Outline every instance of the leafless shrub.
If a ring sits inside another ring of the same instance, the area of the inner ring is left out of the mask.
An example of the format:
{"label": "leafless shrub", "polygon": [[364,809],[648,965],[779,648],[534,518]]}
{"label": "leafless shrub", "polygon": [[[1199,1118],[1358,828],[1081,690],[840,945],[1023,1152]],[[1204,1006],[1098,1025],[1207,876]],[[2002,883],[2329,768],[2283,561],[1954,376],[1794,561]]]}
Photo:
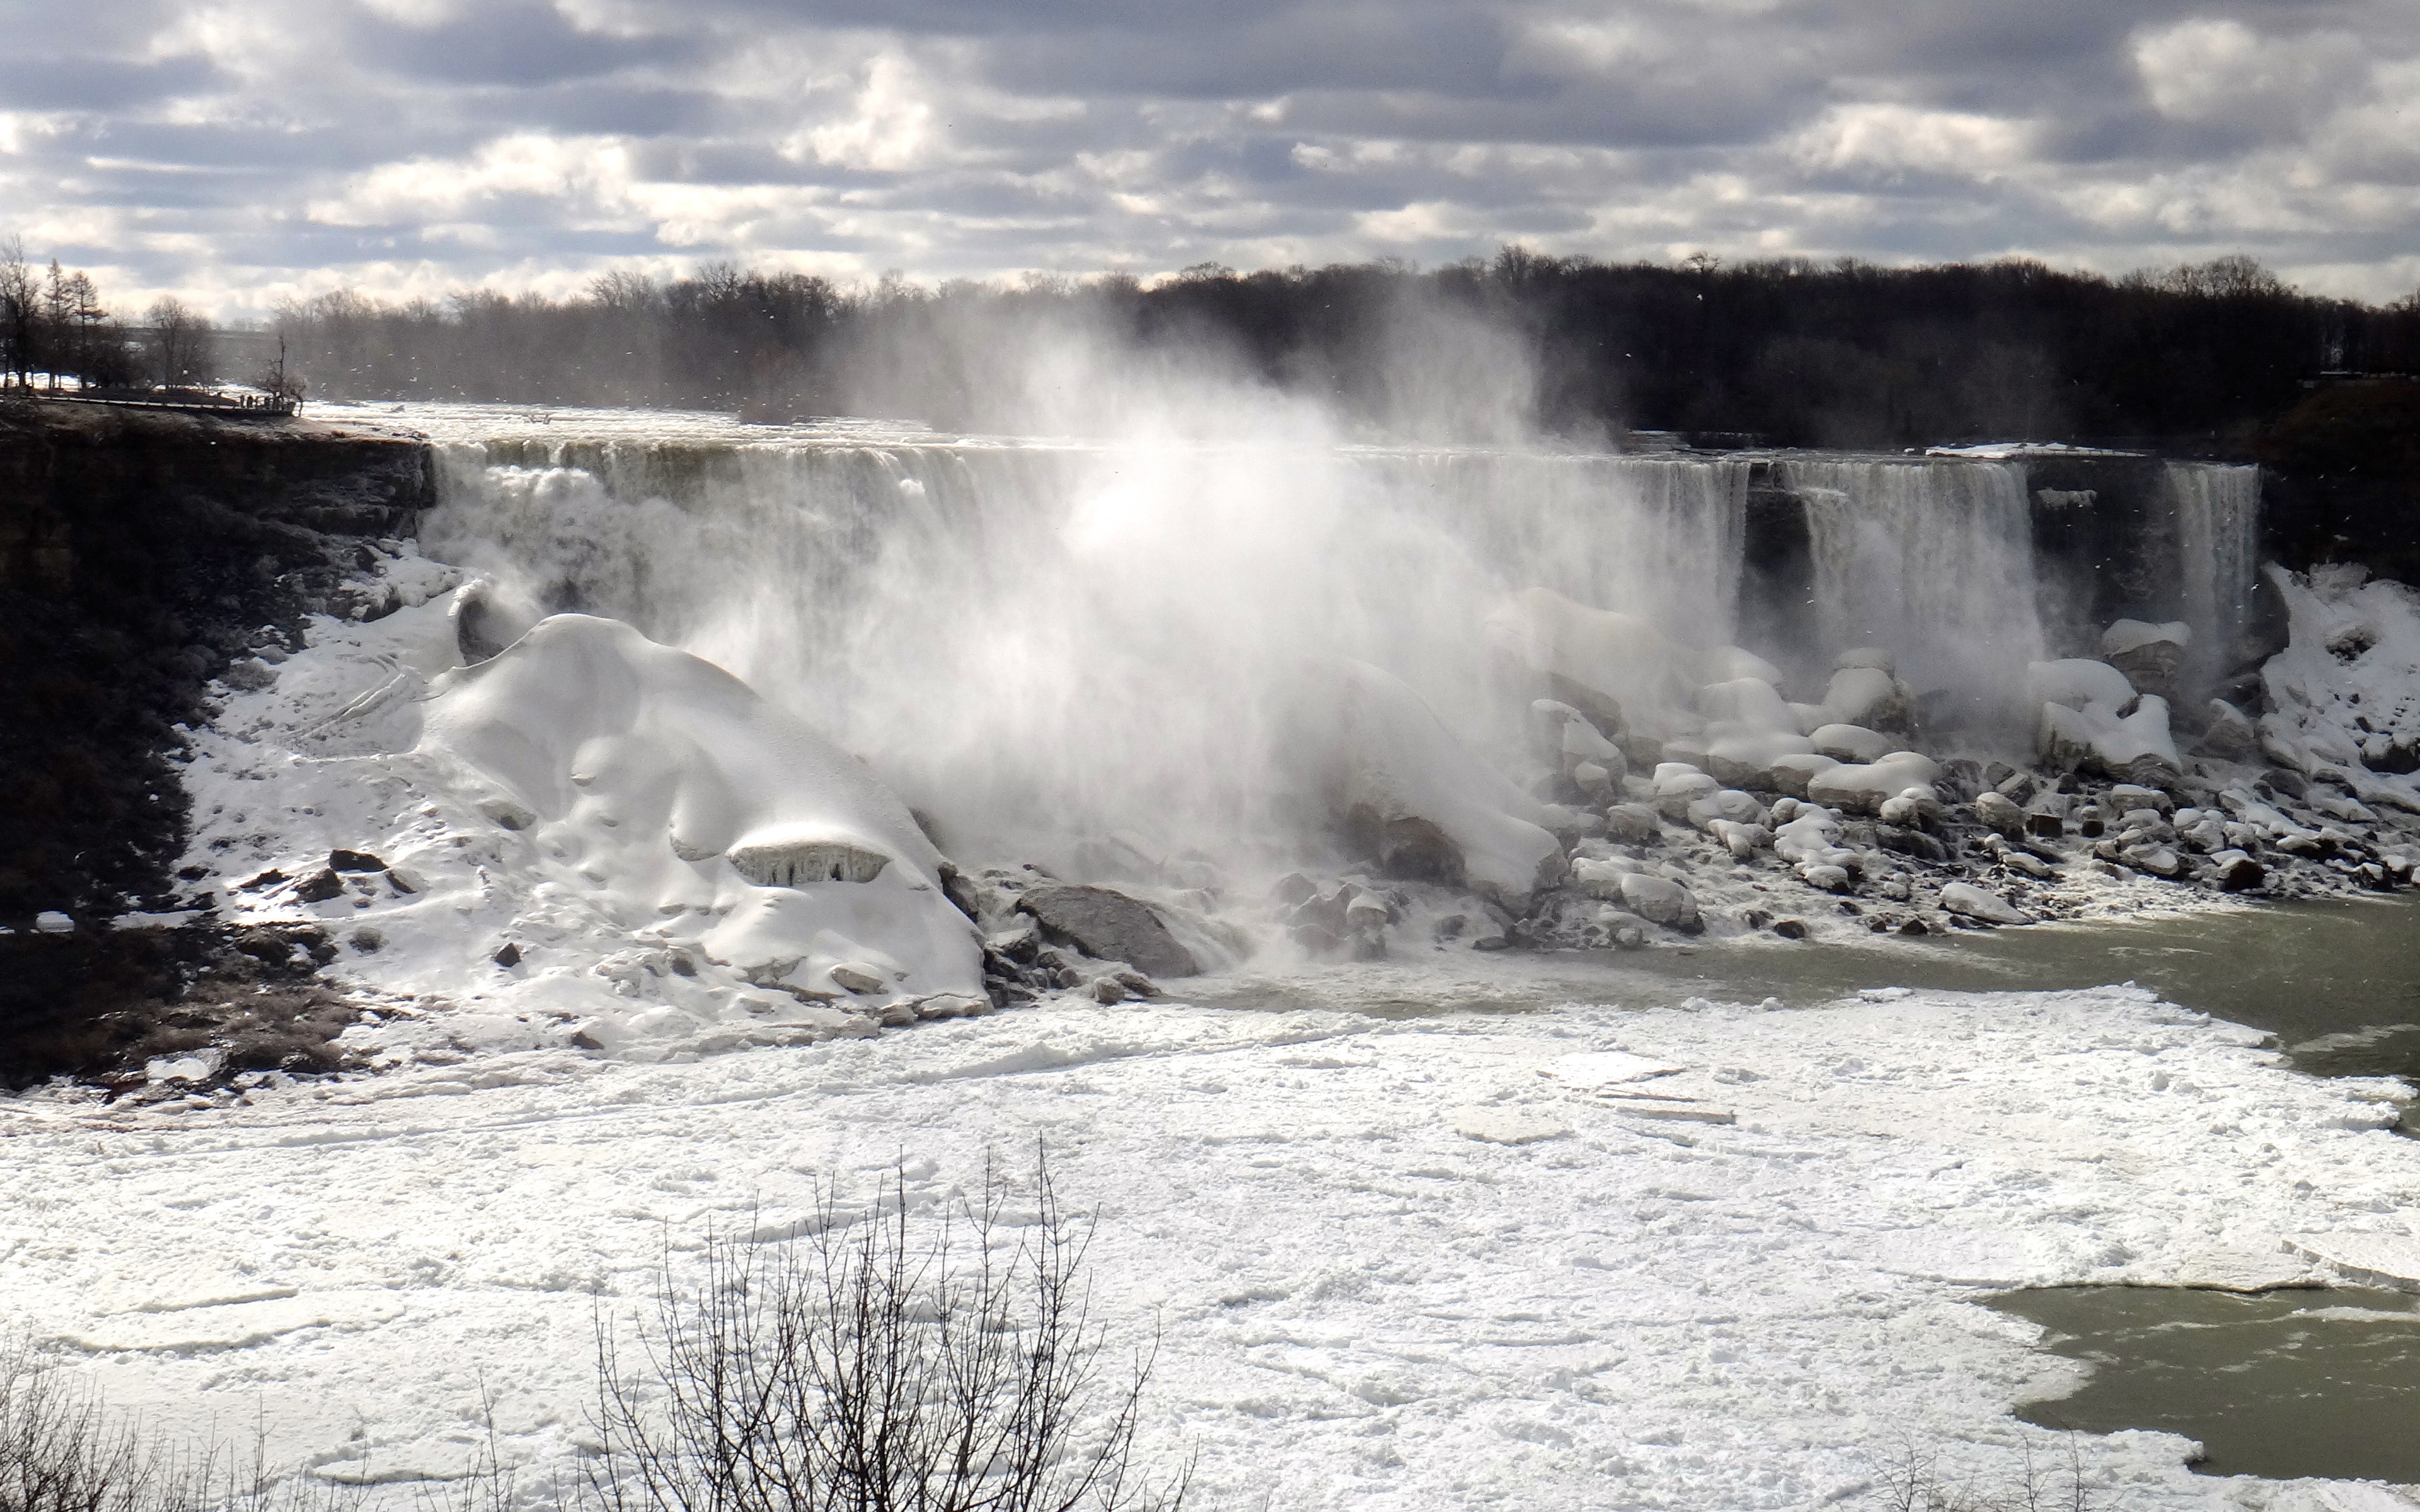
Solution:
{"label": "leafless shrub", "polygon": [[249,1457],[216,1443],[184,1440],[147,1427],[133,1416],[112,1412],[99,1396],[61,1376],[22,1339],[0,1340],[0,1512],[356,1512],[363,1498],[361,1489],[328,1485],[306,1476],[277,1477],[267,1460],[265,1427],[256,1425]]}
{"label": "leafless shrub", "polygon": [[1091,1320],[1083,1267],[1092,1224],[1067,1213],[1039,1156],[1026,1199],[1039,1215],[1024,1227],[1007,1221],[1011,1192],[988,1163],[980,1195],[932,1219],[912,1218],[903,1172],[883,1180],[875,1213],[850,1224],[834,1189],[820,1191],[814,1219],[783,1242],[757,1243],[746,1232],[708,1234],[693,1280],[677,1273],[667,1245],[652,1320],[640,1326],[640,1357],[625,1360],[609,1320],[598,1326],[602,1455],[591,1485],[605,1512],[1175,1512],[1185,1496],[1190,1465],[1155,1485],[1137,1463],[1140,1403],[1153,1356],[1140,1350],[1124,1371],[1109,1372],[1103,1331]]}
{"label": "leafless shrub", "polygon": [[2079,1444],[2071,1431],[2066,1438],[2063,1463],[2041,1464],[2030,1441],[2022,1446],[2022,1460],[2013,1476],[1989,1477],[1970,1466],[1962,1468],[1946,1463],[1937,1448],[1911,1436],[1885,1461],[1871,1500],[1887,1512],[2100,1512],[2107,1505],[2095,1498],[2085,1482]]}

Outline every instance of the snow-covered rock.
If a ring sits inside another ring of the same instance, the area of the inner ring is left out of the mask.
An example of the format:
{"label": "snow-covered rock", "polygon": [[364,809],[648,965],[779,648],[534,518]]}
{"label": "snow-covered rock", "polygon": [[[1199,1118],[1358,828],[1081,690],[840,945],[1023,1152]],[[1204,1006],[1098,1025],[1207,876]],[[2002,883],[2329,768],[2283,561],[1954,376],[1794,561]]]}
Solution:
{"label": "snow-covered rock", "polygon": [[1808,783],[1808,797],[1816,803],[1861,813],[1877,813],[1885,801],[1920,786],[1931,796],[1931,785],[1941,780],[1940,765],[1917,751],[1888,752],[1870,764],[1842,764],[1815,776]]}
{"label": "snow-covered rock", "polygon": [[[1706,751],[1711,775],[1728,786],[1763,791],[1791,792],[1793,781],[1797,792],[1803,795],[1807,774],[1805,763],[1826,763],[1805,735],[1778,733],[1728,734],[1710,741]],[[1800,764],[1785,775],[1782,763]]]}
{"label": "snow-covered rock", "polygon": [[2123,672],[2107,662],[2071,658],[2033,664],[2028,669],[2029,691],[2040,706],[2037,752],[2047,764],[2099,772],[2109,777],[2172,780],[2182,769],[2170,727],[2167,701],[2154,694],[2139,694]]}
{"label": "snow-covered rock", "polygon": [[2031,702],[2081,710],[2093,705],[2106,705],[2112,717],[2132,705],[2137,692],[2122,671],[2106,662],[2082,657],[2030,663],[2027,673]]}
{"label": "snow-covered rock", "polygon": [[1915,714],[1913,693],[1883,666],[1856,665],[1840,668],[1834,673],[1823,702],[1831,722],[1904,733],[1912,730]]}
{"label": "snow-covered rock", "polygon": [[1944,911],[1984,922],[2006,925],[2029,922],[2027,916],[1998,895],[1969,883],[1953,882],[1944,886],[1940,892],[1940,904]]}
{"label": "snow-covered rock", "polygon": [[1697,657],[1644,619],[1617,611],[1590,609],[1545,588],[1522,589],[1486,619],[1483,631],[1497,655],[1544,683],[1544,691],[1602,722],[1600,730],[1634,728],[1657,736],[1694,727],[1693,694],[1701,680],[1692,674]]}
{"label": "snow-covered rock", "polygon": [[2420,764],[2420,593],[2398,582],[2370,579],[2357,567],[2317,567],[2306,578],[2272,563],[2264,570],[2288,607],[2289,642],[2262,668],[2262,682],[2270,707],[2257,727],[2261,748],[2276,764],[2313,775],[2334,773],[2365,802],[2420,811],[2420,795],[2410,768]]}
{"label": "snow-covered rock", "polygon": [[[1178,978],[1197,975],[1201,967],[1187,949],[1171,935],[1162,919],[1144,903],[1110,889],[1090,886],[1053,885],[1029,888],[1018,897],[1016,910],[1032,916],[1050,938],[1070,942],[1085,954],[1099,960],[1123,962],[1154,978]],[[1354,909],[1367,900],[1357,891],[1345,900],[1346,929],[1361,922],[1351,917]],[[1375,905],[1383,924],[1384,905]]]}
{"label": "snow-covered rock", "polygon": [[1795,733],[1795,717],[1770,682],[1755,677],[1744,677],[1700,687],[1697,695],[1697,708],[1708,721],[1736,724],[1747,731]]}
{"label": "snow-covered rock", "polygon": [[1889,736],[1860,725],[1831,721],[1811,732],[1810,740],[1817,753],[1842,764],[1869,764],[1880,759],[1895,748],[1896,742]]}
{"label": "snow-covered rock", "polygon": [[2137,691],[2174,699],[2178,691],[2177,677],[2184,664],[2191,640],[2191,626],[2185,622],[2150,623],[2122,618],[2106,627],[2100,641],[2103,660],[2122,672]]}
{"label": "snow-covered rock", "polygon": [[2207,702],[2204,715],[2205,726],[2198,747],[2209,754],[2231,761],[2250,761],[2259,754],[2259,735],[2255,722],[2234,704],[2226,700],[2213,698]]}
{"label": "snow-covered rock", "polygon": [[1808,784],[1815,777],[1839,764],[1838,760],[1826,754],[1782,755],[1771,761],[1768,765],[1774,788],[1783,795],[1803,798],[1807,796]]}
{"label": "snow-covered rock", "polygon": [[2167,702],[2154,695],[2144,695],[2123,718],[2110,713],[2108,703],[2095,702],[2079,709],[2054,702],[2043,703],[2037,748],[2049,764],[2095,771],[2106,776],[2141,779],[2171,778],[2181,770],[2181,763],[2169,727]]}

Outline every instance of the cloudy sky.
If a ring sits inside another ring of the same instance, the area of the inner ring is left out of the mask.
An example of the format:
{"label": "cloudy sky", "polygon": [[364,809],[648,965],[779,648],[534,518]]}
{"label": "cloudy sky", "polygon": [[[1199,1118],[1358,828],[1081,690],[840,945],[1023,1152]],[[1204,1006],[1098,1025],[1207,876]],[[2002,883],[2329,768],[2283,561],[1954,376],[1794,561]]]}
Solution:
{"label": "cloudy sky", "polygon": [[1247,268],[1393,255],[1428,266],[1512,242],[1617,259],[1843,254],[1898,262],[2022,254],[2109,271],[2248,251],[2306,286],[2382,301],[2420,287],[2420,2],[2398,0],[1616,0],[1599,5],[1451,0],[0,0],[0,234],[93,270],[121,306],[172,288],[227,316],[342,285],[396,299],[478,285],[566,293],[616,265],[669,274],[718,257],[865,279],[893,269],[920,278],[1123,269],[1146,276],[1209,260]]}

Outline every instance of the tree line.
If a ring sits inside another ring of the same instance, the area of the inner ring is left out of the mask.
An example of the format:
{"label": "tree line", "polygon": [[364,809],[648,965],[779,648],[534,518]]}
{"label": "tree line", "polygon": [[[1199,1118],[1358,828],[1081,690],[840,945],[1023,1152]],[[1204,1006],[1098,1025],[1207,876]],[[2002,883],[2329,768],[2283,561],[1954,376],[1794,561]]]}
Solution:
{"label": "tree line", "polygon": [[83,270],[68,270],[54,257],[45,271],[27,260],[21,238],[0,239],[0,373],[18,387],[40,385],[50,390],[121,389],[154,383],[171,387],[198,387],[217,378],[218,357],[213,322],[173,295],[154,301],[144,313],[142,328],[131,328],[103,306],[96,282]]}
{"label": "tree line", "polygon": [[1986,438],[2222,442],[2295,402],[2304,380],[2329,369],[2420,372],[2420,293],[2385,306],[2305,293],[2244,256],[2111,278],[2020,260],[1891,269],[1850,260],[1618,264],[1508,250],[1426,271],[1388,261],[1244,272],[1205,265],[1147,285],[1125,276],[923,286],[895,277],[855,289],[808,275],[717,264],[667,283],[614,272],[568,300],[468,290],[446,301],[385,303],[349,290],[279,307],[274,324],[320,396],[710,408],[776,417],[818,413],[896,414],[949,428],[1016,429],[1028,423],[1003,357],[1072,327],[1141,354],[1209,355],[1277,386],[1317,393],[1376,425],[1399,418],[1404,373],[1426,366],[1466,388],[1512,378],[1457,365],[1455,320],[1478,320],[1518,353],[1525,419],[1545,432],[1597,436],[1629,430],[1748,433],[1779,445],[1902,446]]}

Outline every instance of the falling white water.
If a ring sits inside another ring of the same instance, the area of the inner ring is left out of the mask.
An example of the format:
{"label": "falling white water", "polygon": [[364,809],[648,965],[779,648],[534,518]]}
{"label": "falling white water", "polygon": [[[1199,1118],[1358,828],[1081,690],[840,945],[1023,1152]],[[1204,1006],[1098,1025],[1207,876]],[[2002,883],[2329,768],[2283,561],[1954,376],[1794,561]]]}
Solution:
{"label": "falling white water", "polygon": [[1921,692],[1947,689],[1987,698],[2020,686],[2027,663],[2044,656],[2025,476],[2022,463],[1959,459],[1889,460],[1789,460],[1776,465],[1777,481],[1805,499],[1815,565],[1814,594],[1818,632],[1829,653],[1855,646],[1884,646],[1895,656],[1900,675]]}
{"label": "falling white water", "polygon": [[1289,827],[1274,808],[1288,757],[1280,716],[1311,657],[1355,657],[1401,676],[1472,747],[1507,756],[1522,726],[1505,711],[1480,623],[1515,589],[1544,584],[1585,604],[1633,612],[1700,646],[1728,642],[1738,593],[1745,462],[1340,447],[1316,435],[1258,442],[1078,446],[960,440],[912,432],[772,432],[663,417],[646,439],[559,412],[545,427],[491,412],[411,415],[448,446],[446,501],[425,530],[432,553],[513,580],[548,603],[613,615],[724,665],[859,752],[971,856],[1043,856],[1074,838],[1132,830],[1167,853],[1192,846],[1225,856]]}
{"label": "falling white water", "polygon": [[2164,483],[2173,503],[2178,537],[2178,571],[2183,597],[2183,616],[2194,631],[2188,678],[2194,686],[2208,687],[2229,673],[2245,656],[2239,642],[2247,622],[2257,563],[2259,471],[2257,467],[2171,461],[2164,469]]}

